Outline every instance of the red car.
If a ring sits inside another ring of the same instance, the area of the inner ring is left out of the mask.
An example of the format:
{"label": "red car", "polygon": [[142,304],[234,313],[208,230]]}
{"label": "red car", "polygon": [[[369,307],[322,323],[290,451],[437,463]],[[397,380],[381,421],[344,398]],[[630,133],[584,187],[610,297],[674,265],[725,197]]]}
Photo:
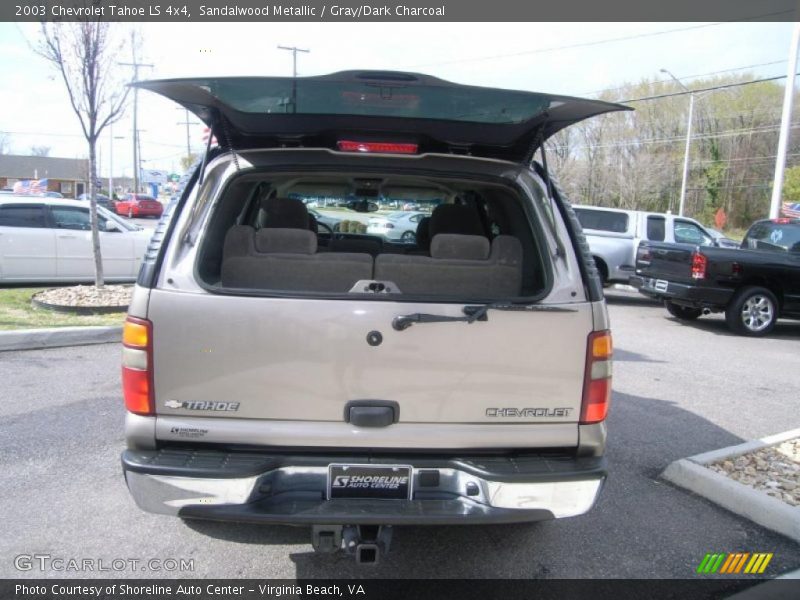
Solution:
{"label": "red car", "polygon": [[122,199],[117,201],[114,207],[117,214],[129,217],[142,217],[149,216],[160,217],[163,211],[163,207],[161,203],[151,196],[140,194],[126,194]]}

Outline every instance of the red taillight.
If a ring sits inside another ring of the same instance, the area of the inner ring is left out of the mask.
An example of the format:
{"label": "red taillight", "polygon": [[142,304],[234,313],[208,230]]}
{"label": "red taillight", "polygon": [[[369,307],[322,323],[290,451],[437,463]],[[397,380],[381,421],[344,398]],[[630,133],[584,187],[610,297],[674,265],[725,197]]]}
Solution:
{"label": "red taillight", "polygon": [[606,418],[609,406],[611,393],[611,359],[613,352],[611,333],[607,331],[591,332],[588,338],[581,415],[580,424],[588,424],[600,422]]}
{"label": "red taillight", "polygon": [[124,324],[123,330],[122,385],[126,409],[133,413],[141,415],[154,415],[154,401],[152,359],[152,323],[148,320],[128,316]]}
{"label": "red taillight", "polygon": [[706,275],[707,259],[704,255],[698,252],[694,252],[692,255],[691,278],[696,279],[704,279]]}
{"label": "red taillight", "polygon": [[337,147],[339,151],[346,152],[377,153],[408,154],[416,154],[418,149],[418,144],[406,143],[378,142],[362,142],[346,140],[338,141]]}

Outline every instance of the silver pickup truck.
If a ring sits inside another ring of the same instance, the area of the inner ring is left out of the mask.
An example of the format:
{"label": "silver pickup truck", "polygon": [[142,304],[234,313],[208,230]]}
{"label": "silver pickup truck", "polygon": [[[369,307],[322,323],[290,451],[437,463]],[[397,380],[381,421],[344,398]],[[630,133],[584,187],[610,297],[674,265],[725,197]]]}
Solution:
{"label": "silver pickup truck", "polygon": [[695,220],[670,214],[606,208],[591,206],[574,206],[575,212],[582,226],[599,272],[604,284],[617,283],[628,283],[635,270],[636,252],[640,241],[687,243],[703,246],[716,246],[715,239],[711,232]]}

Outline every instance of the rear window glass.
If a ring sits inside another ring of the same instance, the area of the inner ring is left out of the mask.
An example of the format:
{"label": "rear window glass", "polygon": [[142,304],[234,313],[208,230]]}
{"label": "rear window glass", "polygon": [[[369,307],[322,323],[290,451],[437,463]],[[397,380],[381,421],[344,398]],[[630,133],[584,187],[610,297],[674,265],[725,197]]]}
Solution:
{"label": "rear window glass", "polygon": [[200,79],[198,82],[223,103],[245,113],[276,114],[310,114],[401,117],[483,123],[520,123],[530,119],[550,107],[551,102],[548,96],[538,93],[482,88],[457,89],[449,86],[411,84],[399,78],[391,82],[366,80],[362,83],[353,81],[317,81],[300,79],[294,80],[283,78]]}
{"label": "rear window glass", "polygon": [[388,175],[360,179],[342,174],[297,176],[283,179],[247,173],[230,184],[216,203],[201,245],[197,272],[204,283],[229,292],[256,291],[294,295],[331,295],[370,294],[377,299],[399,301],[426,298],[484,301],[538,296],[547,288],[547,269],[517,192],[503,186],[470,182],[434,181]]}
{"label": "rear window glass", "polygon": [[654,241],[660,242],[665,240],[665,217],[649,216],[647,218],[647,240]]}
{"label": "rear window glass", "polygon": [[629,218],[627,214],[611,211],[575,208],[574,209],[583,228],[604,231],[622,233],[627,231]]}
{"label": "rear window glass", "polygon": [[756,224],[752,226],[745,239],[745,247],[752,249],[757,249],[777,251],[786,251],[796,253],[800,253],[800,223],[777,223],[765,221]]}

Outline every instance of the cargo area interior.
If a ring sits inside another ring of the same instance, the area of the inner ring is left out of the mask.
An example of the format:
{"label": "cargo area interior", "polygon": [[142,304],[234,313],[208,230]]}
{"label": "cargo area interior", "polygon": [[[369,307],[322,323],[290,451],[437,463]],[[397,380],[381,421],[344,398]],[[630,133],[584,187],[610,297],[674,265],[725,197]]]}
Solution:
{"label": "cargo area interior", "polygon": [[327,174],[283,175],[247,173],[231,181],[214,204],[200,249],[197,267],[198,278],[209,290],[227,293],[279,292],[300,295],[366,295],[400,301],[413,299],[491,301],[537,297],[547,290],[547,271],[542,249],[547,247],[525,212],[522,193],[508,185],[462,179],[444,179],[391,175]]}

